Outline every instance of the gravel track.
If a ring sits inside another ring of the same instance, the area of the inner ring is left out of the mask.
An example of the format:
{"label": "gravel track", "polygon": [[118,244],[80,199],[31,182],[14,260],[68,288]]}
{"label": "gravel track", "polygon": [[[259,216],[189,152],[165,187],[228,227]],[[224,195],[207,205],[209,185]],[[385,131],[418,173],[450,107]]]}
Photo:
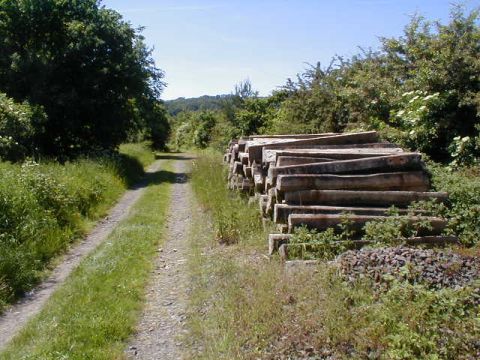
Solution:
{"label": "gravel track", "polygon": [[62,285],[69,275],[79,264],[83,259],[106,239],[117,225],[121,221],[127,217],[131,208],[140,198],[148,184],[148,175],[159,170],[162,163],[162,159],[152,164],[147,171],[147,175],[144,180],[131,189],[127,191],[104,219],[100,221],[84,240],[71,248],[64,256],[63,260],[52,272],[48,278],[32,291],[5,312],[0,318],[0,350],[4,348],[10,341],[24,326],[31,318],[39,313],[54,291]]}
{"label": "gravel track", "polygon": [[177,360],[182,358],[183,351],[182,334],[187,332],[185,325],[189,279],[187,271],[188,239],[192,211],[191,204],[192,191],[190,185],[186,182],[187,178],[185,173],[188,167],[188,157],[180,158],[175,164],[176,181],[173,185],[171,201],[168,218],[166,223],[167,232],[163,246],[158,249],[158,257],[156,258],[151,281],[146,290],[146,303],[135,333],[126,351],[128,358],[133,359],[160,359],[164,360],[173,359]]}

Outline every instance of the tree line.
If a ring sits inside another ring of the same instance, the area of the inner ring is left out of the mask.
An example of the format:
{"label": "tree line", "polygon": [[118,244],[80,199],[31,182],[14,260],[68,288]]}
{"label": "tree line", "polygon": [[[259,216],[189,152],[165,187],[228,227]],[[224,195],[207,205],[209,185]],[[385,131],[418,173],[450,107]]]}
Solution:
{"label": "tree line", "polygon": [[129,139],[150,139],[155,147],[163,147],[169,131],[165,108],[159,97],[164,87],[163,72],[155,66],[151,50],[146,45],[140,29],[135,29],[116,12],[103,6],[96,0],[73,1],[55,0],[0,0],[0,160],[21,160],[26,157],[46,156],[61,159],[73,157],[94,151],[113,150],[121,143]]}
{"label": "tree line", "polygon": [[[478,9],[466,13],[461,6],[453,6],[447,25],[437,21],[430,21],[420,16],[414,16],[404,30],[403,35],[397,38],[381,38],[379,50],[360,50],[358,54],[349,58],[336,56],[327,67],[320,64],[312,65],[295,79],[288,79],[284,86],[267,97],[259,97],[248,81],[239,84],[230,98],[224,102],[220,111],[209,112],[215,119],[215,126],[210,125],[210,142],[223,146],[230,138],[251,134],[336,132],[363,129],[372,129],[380,131],[386,139],[396,142],[408,148],[418,149],[438,161],[466,164],[476,163],[480,152],[480,34]],[[200,121],[199,114],[184,114],[171,119],[174,140],[186,134],[176,130],[184,127],[189,118],[193,126]],[[189,139],[176,142],[189,143]]]}

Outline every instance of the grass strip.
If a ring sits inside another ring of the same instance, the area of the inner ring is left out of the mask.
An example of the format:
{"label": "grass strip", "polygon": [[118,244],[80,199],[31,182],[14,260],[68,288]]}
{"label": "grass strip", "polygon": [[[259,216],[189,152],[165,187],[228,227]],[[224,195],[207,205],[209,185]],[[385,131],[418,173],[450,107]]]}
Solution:
{"label": "grass strip", "polygon": [[0,356],[1,359],[117,359],[123,357],[124,343],[133,330],[144,299],[144,289],[153,265],[152,261],[164,233],[165,217],[169,205],[171,184],[176,180],[170,162],[165,162],[160,171],[150,175],[149,184],[144,194],[133,208],[129,217],[121,223],[99,248],[85,259],[81,264],[69,277],[64,285],[54,294],[40,314],[27,325]]}

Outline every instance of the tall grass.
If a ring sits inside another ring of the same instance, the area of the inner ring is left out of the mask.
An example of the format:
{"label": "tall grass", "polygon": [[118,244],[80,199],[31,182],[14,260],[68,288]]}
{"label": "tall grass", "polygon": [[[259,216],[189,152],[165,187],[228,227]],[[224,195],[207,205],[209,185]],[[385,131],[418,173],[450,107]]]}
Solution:
{"label": "tall grass", "polygon": [[192,172],[192,185],[199,200],[202,205],[206,210],[211,212],[215,228],[215,237],[220,243],[231,244],[237,243],[240,241],[244,244],[258,244],[260,234],[261,237],[265,234],[262,226],[262,222],[257,211],[258,204],[246,205],[247,201],[246,198],[237,193],[232,192],[226,188],[226,173],[225,169],[219,162],[219,153],[217,152],[208,150],[201,153],[193,165]]}
{"label": "tall grass", "polygon": [[164,236],[166,213],[170,202],[171,184],[176,180],[168,161],[161,170],[149,176],[149,182],[144,194],[131,211],[129,217],[120,223],[106,240],[75,269],[64,284],[53,295],[39,315],[29,322],[0,355],[0,359],[79,359],[124,359],[125,341],[133,332],[144,300],[145,286],[152,273],[153,263],[152,259],[156,256],[159,243]]}
{"label": "tall grass", "polygon": [[[67,245],[85,233],[89,223],[104,214],[125,189],[143,174],[143,164],[128,154],[128,146],[121,154],[74,161],[63,164],[52,162],[38,164],[31,162],[21,164],[0,163],[0,311],[5,305],[32,288],[42,276],[45,268],[54,257],[66,249]],[[147,153],[152,152],[143,145],[144,159],[148,157]]]}
{"label": "tall grass", "polygon": [[[219,171],[220,157],[208,154],[198,159],[192,175],[192,182],[201,206],[209,210],[213,225],[211,229],[205,226],[205,214],[198,212],[195,220],[196,226],[192,232],[189,265],[193,286],[190,303],[189,321],[192,331],[188,338],[192,343],[191,359],[285,359],[308,358],[371,359],[469,359],[478,358],[478,339],[480,335],[480,314],[478,285],[461,289],[430,290],[421,285],[412,285],[406,282],[394,282],[384,292],[374,291],[370,282],[346,283],[326,262],[314,268],[286,272],[284,266],[275,259],[266,259],[267,244],[264,232],[252,217],[259,213],[248,206],[247,202],[225,190],[225,180]],[[224,211],[241,214],[232,226],[238,234],[239,243],[223,247],[213,240]]]}

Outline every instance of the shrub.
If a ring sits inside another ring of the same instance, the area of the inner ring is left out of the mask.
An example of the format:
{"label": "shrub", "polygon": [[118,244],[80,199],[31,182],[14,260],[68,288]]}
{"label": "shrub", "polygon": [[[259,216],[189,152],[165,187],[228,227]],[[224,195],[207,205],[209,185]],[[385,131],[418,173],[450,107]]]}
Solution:
{"label": "shrub", "polygon": [[23,159],[28,155],[32,156],[36,149],[34,141],[35,126],[40,126],[46,120],[46,116],[39,107],[32,107],[26,102],[22,103],[18,103],[9,98],[4,94],[0,92],[0,160],[18,161]]}
{"label": "shrub", "polygon": [[51,162],[39,164],[31,161],[18,165],[0,162],[0,174],[2,179],[0,187],[0,310],[6,304],[30,289],[38,282],[51,259],[66,249],[69,243],[85,233],[88,221],[102,215],[128,186],[143,173],[143,166],[136,160],[124,154],[112,154],[90,159],[81,159],[63,164]]}
{"label": "shrub", "polygon": [[454,233],[458,234],[462,243],[468,246],[479,244],[480,234],[480,168],[476,167],[468,168],[461,168],[455,171],[451,169],[432,163],[429,167],[432,174],[432,180],[434,188],[439,191],[444,191],[448,192],[449,196],[448,206],[445,214],[450,220],[449,227]]}

